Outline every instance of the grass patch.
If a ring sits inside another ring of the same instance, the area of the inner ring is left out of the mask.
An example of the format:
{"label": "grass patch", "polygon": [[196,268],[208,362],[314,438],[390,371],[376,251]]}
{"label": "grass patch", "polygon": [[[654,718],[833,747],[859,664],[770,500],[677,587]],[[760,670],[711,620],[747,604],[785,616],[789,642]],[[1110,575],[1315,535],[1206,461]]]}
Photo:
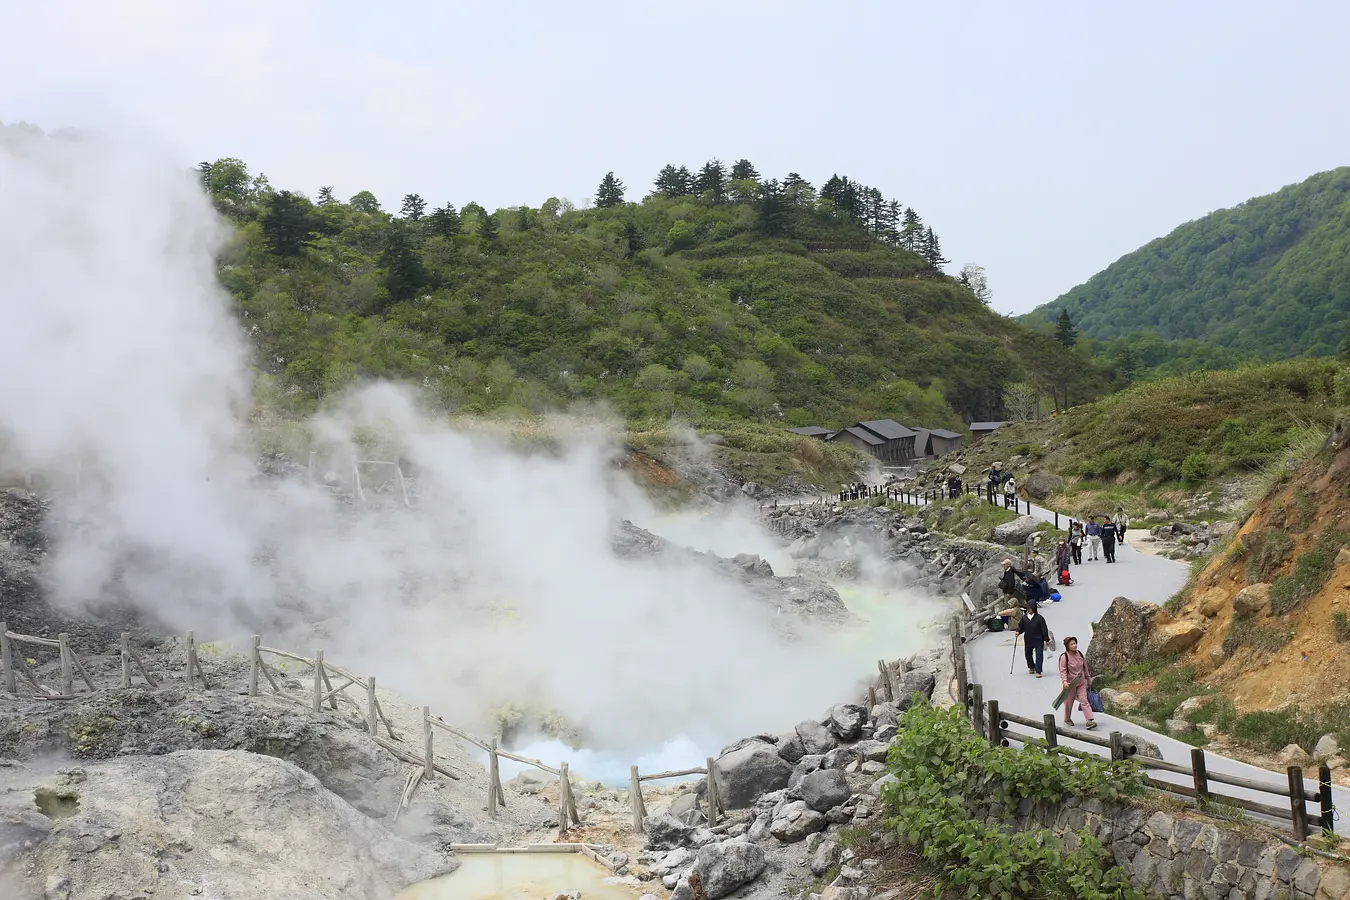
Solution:
{"label": "grass patch", "polygon": [[1223,653],[1230,655],[1243,647],[1269,652],[1276,652],[1288,644],[1293,639],[1293,629],[1283,626],[1262,626],[1253,618],[1234,618],[1222,644]]}
{"label": "grass patch", "polygon": [[1332,614],[1332,623],[1337,642],[1345,642],[1350,641],[1350,619],[1344,611],[1337,611]]}
{"label": "grass patch", "polygon": [[921,509],[921,516],[930,528],[964,538],[990,542],[994,528],[1018,518],[1017,514],[998,505],[989,503],[976,495],[964,495],[958,498],[941,500]]}
{"label": "grass patch", "polygon": [[1151,690],[1145,693],[1137,710],[1137,715],[1161,727],[1164,722],[1175,717],[1177,707],[1184,701],[1194,696],[1218,692],[1213,689],[1204,687],[1196,682],[1194,666],[1165,669],[1158,674]]}
{"label": "grass patch", "polygon": [[1278,751],[1291,744],[1296,744],[1310,754],[1322,735],[1333,734],[1343,746],[1350,745],[1350,701],[1328,706],[1307,710],[1294,707],[1270,711],[1256,711],[1239,716],[1231,730],[1234,738],[1259,750]]}
{"label": "grass patch", "polygon": [[1280,576],[1270,586],[1270,605],[1273,612],[1279,615],[1286,614],[1300,603],[1314,596],[1323,589],[1334,571],[1334,562],[1336,555],[1346,542],[1346,534],[1333,528],[1322,535],[1315,546],[1299,556],[1292,571]]}
{"label": "grass patch", "polygon": [[1277,570],[1283,565],[1294,545],[1292,538],[1282,529],[1264,529],[1248,534],[1244,545],[1245,569],[1248,583],[1268,582]]}

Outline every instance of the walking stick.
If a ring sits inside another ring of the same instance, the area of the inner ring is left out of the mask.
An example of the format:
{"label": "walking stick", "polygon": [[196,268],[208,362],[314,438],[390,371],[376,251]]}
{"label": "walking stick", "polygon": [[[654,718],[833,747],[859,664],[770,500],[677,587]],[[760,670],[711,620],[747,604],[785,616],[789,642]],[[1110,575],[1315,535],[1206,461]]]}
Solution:
{"label": "walking stick", "polygon": [[1010,663],[1009,675],[1013,674],[1016,662],[1017,648],[1017,643],[1021,635],[1020,634],[1015,634],[1013,643],[1012,656]]}

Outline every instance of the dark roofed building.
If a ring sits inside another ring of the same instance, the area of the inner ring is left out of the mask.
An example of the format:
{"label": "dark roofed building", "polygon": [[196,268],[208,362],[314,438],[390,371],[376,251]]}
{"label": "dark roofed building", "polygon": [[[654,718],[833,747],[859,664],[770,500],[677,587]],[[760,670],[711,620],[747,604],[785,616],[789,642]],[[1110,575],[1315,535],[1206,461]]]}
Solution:
{"label": "dark roofed building", "polygon": [[843,441],[871,455],[886,465],[906,465],[915,458],[915,432],[891,419],[863,421],[845,428],[826,440]]}
{"label": "dark roofed building", "polygon": [[787,429],[791,433],[826,440],[833,432],[827,429],[816,426],[804,426],[806,427],[793,428]]}
{"label": "dark roofed building", "polygon": [[928,449],[928,455],[936,457],[955,451],[960,447],[963,438],[961,434],[945,429],[933,429],[930,433],[930,439]]}
{"label": "dark roofed building", "polygon": [[990,433],[999,429],[1003,425],[1007,422],[976,422],[970,424],[969,428],[972,438],[972,443],[975,443],[982,439]]}
{"label": "dark roofed building", "polygon": [[851,426],[840,430],[826,439],[833,441],[838,441],[852,446],[856,449],[880,459],[880,450],[883,440],[865,429],[857,426]]}

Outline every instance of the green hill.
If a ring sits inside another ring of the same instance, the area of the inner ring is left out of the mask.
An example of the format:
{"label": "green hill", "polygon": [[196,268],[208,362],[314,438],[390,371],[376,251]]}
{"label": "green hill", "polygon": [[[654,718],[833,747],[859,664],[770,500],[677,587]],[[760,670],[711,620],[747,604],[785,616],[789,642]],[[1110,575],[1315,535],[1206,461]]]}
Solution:
{"label": "green hill", "polygon": [[639,202],[624,202],[622,184],[608,175],[591,210],[556,200],[489,213],[476,203],[431,209],[416,195],[405,196],[399,216],[389,214],[367,191],[341,203],[325,188],[313,203],[299,194],[275,190],[236,159],[202,165],[202,178],[217,207],[237,225],[237,238],[220,260],[220,276],[258,348],[262,406],[281,415],[305,413],[353,380],[374,376],[416,381],[448,409],[469,412],[552,409],[600,401],[635,419],[680,413],[695,422],[748,417],[792,424],[832,424],[880,415],[957,428],[963,420],[999,417],[1005,383],[1027,381],[1052,389],[1068,372],[1076,401],[1103,394],[1111,384],[1091,363],[1068,365],[1047,338],[990,310],[959,280],[943,275],[939,239],[917,214],[848,179],[834,177],[817,192],[794,174],[782,182],[760,179],[744,160],[729,172],[663,169],[656,191]]}
{"label": "green hill", "polygon": [[[1229,366],[1244,358],[1280,359],[1301,355],[1327,355],[1335,352],[1350,320],[1350,168],[1339,168],[1191,222],[1125,256],[1086,282],[1026,316],[1029,324],[1055,319],[1064,308],[1085,334],[1099,341],[1114,341],[1143,332],[1152,333],[1131,338],[1133,359],[1141,367],[1153,367],[1179,357],[1195,367]],[[1119,357],[1123,344],[1109,349]]]}

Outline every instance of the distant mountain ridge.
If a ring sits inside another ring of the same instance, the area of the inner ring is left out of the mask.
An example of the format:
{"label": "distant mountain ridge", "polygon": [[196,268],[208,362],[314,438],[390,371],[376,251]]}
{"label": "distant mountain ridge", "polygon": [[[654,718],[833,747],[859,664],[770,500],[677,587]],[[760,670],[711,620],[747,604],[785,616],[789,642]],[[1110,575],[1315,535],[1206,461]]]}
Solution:
{"label": "distant mountain ridge", "polygon": [[1090,337],[1105,342],[1139,332],[1153,332],[1165,340],[1193,340],[1268,359],[1334,353],[1350,322],[1350,167],[1341,167],[1182,225],[1121,258],[1084,283],[1023,317],[1031,324],[1054,319],[1066,308],[1075,324]]}

